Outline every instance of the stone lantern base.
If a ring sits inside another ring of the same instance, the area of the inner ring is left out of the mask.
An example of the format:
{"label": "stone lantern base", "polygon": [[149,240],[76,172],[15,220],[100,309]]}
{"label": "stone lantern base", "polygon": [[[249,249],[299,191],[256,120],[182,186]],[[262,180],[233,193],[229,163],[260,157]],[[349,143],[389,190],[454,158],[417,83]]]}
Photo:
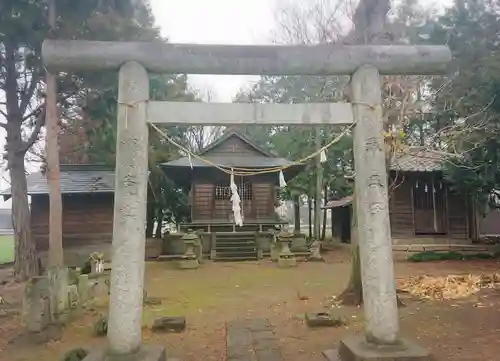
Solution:
{"label": "stone lantern base", "polygon": [[405,340],[401,340],[397,345],[385,346],[380,346],[369,344],[366,340],[364,336],[353,336],[342,341],[337,349],[327,350],[322,353],[328,361],[432,361],[433,359],[429,351],[415,344]]}
{"label": "stone lantern base", "polygon": [[179,269],[197,269],[199,266],[199,262],[197,258],[184,258],[178,261],[178,265]]}
{"label": "stone lantern base", "polygon": [[139,352],[129,355],[119,355],[121,356],[107,354],[105,350],[96,350],[89,353],[82,361],[167,361],[166,351],[164,346],[150,345],[142,345]]}
{"label": "stone lantern base", "polygon": [[286,258],[284,257],[279,257],[278,260],[278,267],[281,268],[288,268],[297,266],[297,262],[295,256],[290,256]]}

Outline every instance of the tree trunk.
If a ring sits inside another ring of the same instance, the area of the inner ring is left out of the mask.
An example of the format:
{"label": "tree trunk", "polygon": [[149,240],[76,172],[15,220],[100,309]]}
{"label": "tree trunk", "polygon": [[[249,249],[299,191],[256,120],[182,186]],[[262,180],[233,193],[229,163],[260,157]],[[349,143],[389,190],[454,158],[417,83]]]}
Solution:
{"label": "tree trunk", "polygon": [[21,129],[23,113],[20,108],[18,86],[17,80],[18,74],[16,66],[16,49],[15,44],[7,40],[4,45],[5,87],[4,86],[7,116],[7,138],[6,146],[8,166],[11,185],[12,209],[12,220],[14,233],[15,247],[15,265],[14,270],[16,278],[22,280],[26,280],[39,274],[39,264],[36,258],[36,247],[32,240],[30,212],[27,193],[27,185],[24,162],[25,150],[25,145],[23,141]]}
{"label": "tree trunk", "polygon": [[312,239],[313,235],[312,227],[313,227],[312,207],[312,199],[310,195],[308,195],[308,222],[309,234],[309,238]]}
{"label": "tree trunk", "polygon": [[356,207],[354,196],[352,203],[351,230],[351,250],[352,254],[351,267],[351,273],[349,282],[346,288],[342,293],[339,298],[344,305],[353,305],[357,306],[363,304],[362,282],[361,271],[360,256],[358,239]]}
{"label": "tree trunk", "polygon": [[154,207],[152,204],[152,202],[148,202],[147,209],[146,227],[146,231],[145,232],[146,238],[151,238],[153,237],[154,229],[154,224],[155,220],[154,213]]}
{"label": "tree trunk", "polygon": [[155,238],[162,238],[162,232],[163,220],[163,216],[159,216],[157,221],[157,225],[155,233]]}
{"label": "tree trunk", "polygon": [[46,98],[46,163],[47,167],[46,172],[47,181],[49,192],[49,267],[64,267],[62,236],[62,201],[60,185],[59,147],[58,140],[59,128],[57,112],[56,95],[56,77],[52,74],[46,73],[46,89],[47,93]]}
{"label": "tree trunk", "polygon": [[295,233],[299,233],[301,232],[300,205],[300,195],[296,194],[298,195],[294,195],[293,199],[294,215],[294,231]]}
{"label": "tree trunk", "polygon": [[[64,263],[63,256],[62,231],[62,201],[60,184],[59,145],[59,133],[60,129],[57,108],[57,80],[55,74],[46,71],[46,99],[45,103],[46,109],[46,173],[49,192],[49,267],[63,267]],[[55,0],[49,0],[48,19],[52,37],[55,37],[56,27],[56,9]]]}
{"label": "tree trunk", "polygon": [[14,232],[15,248],[15,261],[14,272],[16,277],[20,280],[27,280],[39,274],[39,264],[36,255],[36,248],[32,239],[31,224],[31,219],[27,193],[27,184],[25,172],[24,157],[24,153],[15,152],[16,145],[19,147],[19,143],[14,145],[11,141],[8,146],[8,165],[11,182],[12,208],[12,219]]}
{"label": "tree trunk", "polygon": [[[325,240],[326,236],[326,232],[327,214],[328,210],[325,208],[323,211],[323,219],[322,228],[321,239],[324,240]],[[328,189],[326,186],[324,189],[324,203],[325,207],[328,201]],[[332,233],[332,237],[333,239],[333,235]]]}

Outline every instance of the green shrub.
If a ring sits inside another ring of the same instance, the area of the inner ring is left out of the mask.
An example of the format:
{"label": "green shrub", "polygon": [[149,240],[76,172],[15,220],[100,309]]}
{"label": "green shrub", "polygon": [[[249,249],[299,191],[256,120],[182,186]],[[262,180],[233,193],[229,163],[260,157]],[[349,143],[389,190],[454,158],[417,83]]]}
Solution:
{"label": "green shrub", "polygon": [[436,261],[459,260],[483,260],[497,258],[497,256],[487,253],[465,254],[460,253],[452,251],[448,252],[443,252],[427,251],[414,254],[408,257],[407,261],[414,262],[429,262]]}

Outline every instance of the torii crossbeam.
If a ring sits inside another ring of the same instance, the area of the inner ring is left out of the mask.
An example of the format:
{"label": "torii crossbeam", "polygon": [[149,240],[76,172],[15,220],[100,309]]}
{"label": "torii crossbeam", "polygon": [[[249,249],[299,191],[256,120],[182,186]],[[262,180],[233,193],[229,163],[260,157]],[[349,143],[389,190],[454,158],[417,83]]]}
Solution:
{"label": "torii crossbeam", "polygon": [[[380,75],[389,74],[412,75],[429,75],[443,73],[451,60],[451,53],[446,46],[400,46],[272,45],[258,46],[167,44],[160,42],[97,42],[45,40],[42,49],[42,57],[48,69],[53,71],[104,70],[119,70],[119,92],[118,123],[111,288],[108,330],[109,349],[104,353],[88,356],[88,360],[101,360],[106,357],[126,360],[164,360],[164,350],[141,347],[142,300],[143,292],[148,161],[148,122],[178,124],[228,125],[232,124],[295,125],[348,124],[356,123],[354,138],[354,150],[356,169],[356,195],[361,258],[366,332],[363,347],[378,350],[385,347],[385,355],[392,360],[405,355],[405,360],[425,358],[425,351],[413,349],[400,341],[389,217],[382,117]],[[149,88],[148,71],[162,73],[257,75],[351,75],[351,103],[323,104],[211,104],[160,102],[149,102]],[[345,341],[343,345],[342,361],[371,359],[370,353],[360,356],[357,342]]]}

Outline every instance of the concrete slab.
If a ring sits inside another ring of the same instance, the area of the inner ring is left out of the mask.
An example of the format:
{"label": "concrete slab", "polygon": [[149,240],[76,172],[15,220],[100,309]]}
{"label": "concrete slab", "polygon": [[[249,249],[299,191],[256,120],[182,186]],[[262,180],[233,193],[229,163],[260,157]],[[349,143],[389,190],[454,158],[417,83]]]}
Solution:
{"label": "concrete slab", "polygon": [[82,361],[167,361],[166,352],[165,347],[157,345],[142,345],[138,352],[130,355],[119,355],[121,356],[107,354],[106,350],[103,349],[90,352]]}
{"label": "concrete slab", "polygon": [[396,345],[379,346],[367,343],[364,336],[355,336],[342,340],[337,350],[327,350],[322,353],[328,361],[433,361],[430,352],[423,348],[407,340],[402,340]]}

